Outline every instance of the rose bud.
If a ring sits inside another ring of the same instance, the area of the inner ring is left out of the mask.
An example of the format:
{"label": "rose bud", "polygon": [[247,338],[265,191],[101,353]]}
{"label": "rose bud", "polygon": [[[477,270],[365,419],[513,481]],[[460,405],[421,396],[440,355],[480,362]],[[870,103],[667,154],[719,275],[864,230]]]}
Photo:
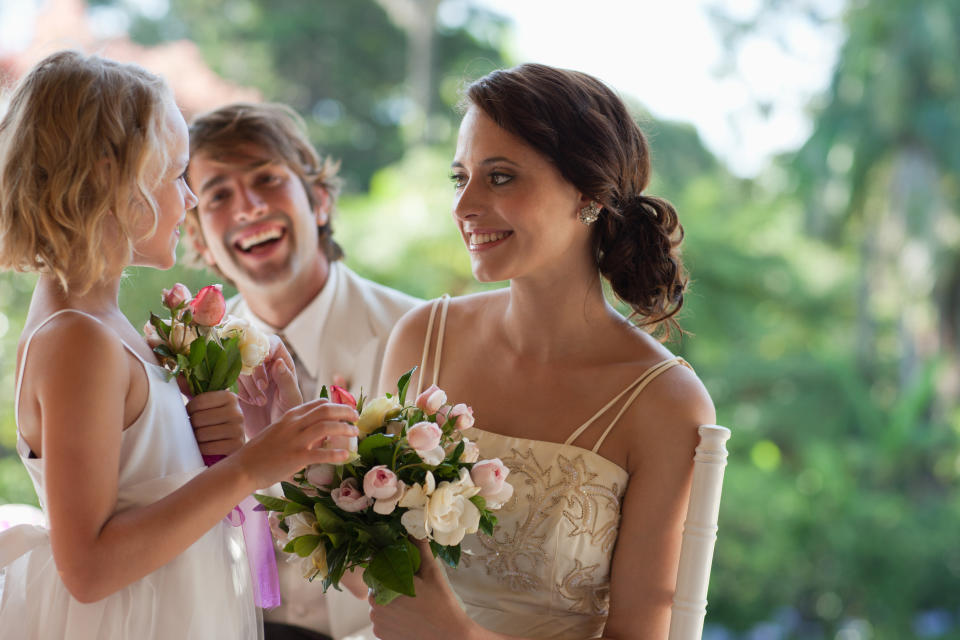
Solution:
{"label": "rose bud", "polygon": [[222,286],[218,284],[204,287],[200,290],[195,298],[188,303],[192,314],[194,323],[203,326],[216,326],[222,319],[225,312],[225,301],[222,292]]}
{"label": "rose bud", "polygon": [[396,474],[385,465],[376,465],[369,470],[364,476],[363,483],[363,490],[366,495],[375,499],[384,499],[392,497],[396,492],[397,484],[398,480]]}
{"label": "rose bud", "polygon": [[182,283],[177,283],[170,289],[164,289],[162,292],[162,301],[163,305],[172,311],[177,309],[180,305],[192,298],[192,295],[188,288]]}
{"label": "rose bud", "polygon": [[308,467],[305,476],[307,482],[317,487],[327,487],[334,481],[335,473],[335,466],[331,464],[323,463],[312,465]]}
{"label": "rose bud", "polygon": [[471,477],[473,481],[480,489],[479,495],[485,498],[495,495],[503,489],[509,470],[498,457],[490,460],[485,460],[475,463],[471,470]]}
{"label": "rose bud", "polygon": [[431,422],[420,422],[409,428],[407,432],[407,440],[411,447],[418,451],[428,451],[438,447],[442,436],[442,431],[439,426]]}
{"label": "rose bud", "polygon": [[446,393],[435,385],[431,385],[417,397],[415,404],[420,409],[429,415],[435,414],[447,401]]}
{"label": "rose bud", "polygon": [[469,428],[474,425],[473,409],[463,403],[459,403],[451,407],[445,406],[438,410],[436,417],[439,425],[444,426],[450,418],[455,418],[455,428],[461,431]]}
{"label": "rose bud", "polygon": [[339,508],[348,512],[359,512],[369,507],[372,501],[369,497],[363,494],[360,490],[356,479],[351,477],[344,480],[339,487],[331,492],[331,497]]}
{"label": "rose bud", "polygon": [[333,384],[335,385],[331,385],[329,395],[332,403],[347,405],[355,409],[357,405],[357,399],[348,391],[343,387]]}

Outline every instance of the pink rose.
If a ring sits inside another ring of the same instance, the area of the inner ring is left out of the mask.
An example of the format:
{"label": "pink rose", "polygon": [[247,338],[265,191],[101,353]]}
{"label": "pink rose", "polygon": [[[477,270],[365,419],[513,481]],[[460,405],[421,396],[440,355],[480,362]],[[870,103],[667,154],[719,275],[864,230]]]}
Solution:
{"label": "pink rose", "polygon": [[447,398],[445,392],[435,385],[431,385],[417,397],[415,404],[420,409],[429,415],[435,414],[446,402]]}
{"label": "pink rose", "polygon": [[344,388],[335,384],[330,386],[329,396],[332,403],[347,405],[355,409],[357,405],[357,400],[351,393]]}
{"label": "pink rose", "polygon": [[322,463],[324,464],[315,464],[308,467],[305,475],[306,481],[317,487],[326,487],[333,483],[335,475],[335,465]]}
{"label": "pink rose", "polygon": [[430,422],[421,422],[412,426],[407,432],[407,440],[411,447],[418,451],[426,451],[434,449],[439,446],[442,435],[442,430],[437,424]]}
{"label": "pink rose", "polygon": [[455,428],[461,431],[469,428],[474,425],[473,409],[463,403],[459,403],[451,407],[447,406],[441,407],[436,416],[437,422],[441,426],[445,425],[450,418],[455,418]]}
{"label": "pink rose", "polygon": [[389,469],[386,465],[378,465],[373,467],[364,475],[363,484],[363,490],[366,495],[375,499],[384,499],[392,497],[396,492],[398,479],[394,472]]}
{"label": "pink rose", "polygon": [[341,483],[340,487],[331,491],[331,496],[337,506],[343,510],[349,512],[359,512],[369,507],[372,501],[371,498],[363,494],[359,488],[357,480],[351,477],[346,479]]}
{"label": "pink rose", "polygon": [[164,289],[162,292],[162,301],[163,305],[172,311],[178,309],[176,308],[193,297],[188,288],[183,283],[177,283],[170,289]]}
{"label": "pink rose", "polygon": [[509,473],[509,470],[498,457],[490,460],[484,460],[476,463],[472,468],[470,474],[474,484],[480,488],[479,495],[485,498],[498,494],[503,488],[506,483],[506,478]]}
{"label": "pink rose", "polygon": [[195,298],[188,303],[192,314],[194,323],[203,326],[216,326],[222,319],[225,312],[225,301],[222,291],[222,286],[218,284],[204,287],[199,291]]}

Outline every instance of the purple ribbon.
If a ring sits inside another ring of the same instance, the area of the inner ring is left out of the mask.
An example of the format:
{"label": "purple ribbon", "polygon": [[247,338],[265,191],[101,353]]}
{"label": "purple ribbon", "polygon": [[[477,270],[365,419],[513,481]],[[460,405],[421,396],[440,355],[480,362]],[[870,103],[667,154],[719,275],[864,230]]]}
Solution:
{"label": "purple ribbon", "polygon": [[[280,606],[281,600],[274,548],[274,544],[266,513],[253,496],[247,496],[224,518],[231,526],[240,526],[244,539],[254,592],[254,601],[257,607],[267,609]],[[225,457],[221,455],[203,455],[203,461],[209,467]]]}

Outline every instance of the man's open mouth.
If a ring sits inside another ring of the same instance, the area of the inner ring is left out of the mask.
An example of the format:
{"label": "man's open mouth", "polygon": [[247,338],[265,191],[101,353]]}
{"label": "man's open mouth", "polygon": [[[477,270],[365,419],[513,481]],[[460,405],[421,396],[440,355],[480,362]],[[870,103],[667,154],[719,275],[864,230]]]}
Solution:
{"label": "man's open mouth", "polygon": [[261,253],[267,251],[286,236],[286,229],[279,226],[271,226],[273,227],[264,228],[245,235],[237,239],[234,243],[234,247],[243,253],[252,254]]}

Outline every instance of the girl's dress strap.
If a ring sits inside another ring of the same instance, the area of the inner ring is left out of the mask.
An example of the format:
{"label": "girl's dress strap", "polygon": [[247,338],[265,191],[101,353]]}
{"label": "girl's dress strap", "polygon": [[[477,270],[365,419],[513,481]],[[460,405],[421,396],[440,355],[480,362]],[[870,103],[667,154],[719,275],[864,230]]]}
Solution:
{"label": "girl's dress strap", "polygon": [[438,308],[442,307],[440,315],[440,321],[437,334],[437,343],[435,348],[433,377],[432,384],[437,384],[439,379],[439,368],[441,357],[445,326],[450,298],[449,294],[444,294],[440,298],[436,299],[432,305],[427,328],[419,371],[417,387],[415,396],[419,396],[423,389],[424,372],[428,361],[429,346],[431,341]]}
{"label": "girl's dress strap", "polygon": [[29,348],[32,340],[38,331],[56,317],[69,312],[76,313],[85,316],[103,324],[99,319],[92,315],[76,309],[62,309],[53,313],[38,324],[31,332],[27,338],[24,345],[22,356],[20,360],[20,366],[16,381],[14,411],[15,423],[19,424],[19,406],[20,392],[25,371]]}

